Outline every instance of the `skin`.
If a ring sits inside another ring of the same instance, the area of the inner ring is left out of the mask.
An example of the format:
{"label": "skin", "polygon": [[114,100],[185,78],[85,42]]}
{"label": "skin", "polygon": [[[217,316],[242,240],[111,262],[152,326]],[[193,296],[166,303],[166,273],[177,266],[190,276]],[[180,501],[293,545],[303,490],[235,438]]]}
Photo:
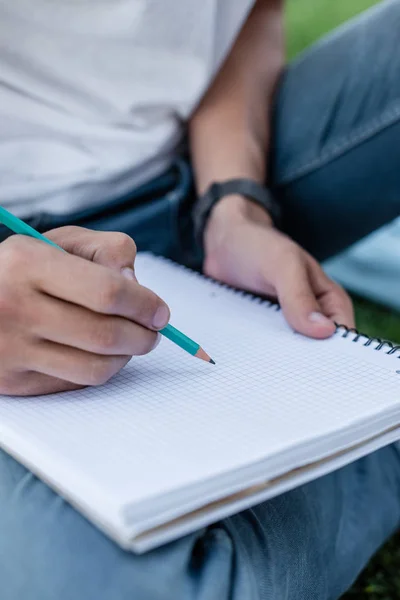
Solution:
{"label": "skin", "polygon": [[[63,252],[35,240],[14,236],[0,244],[0,394],[31,395],[51,393],[104,383],[125,366],[132,356],[145,354],[154,348],[158,340],[157,331],[165,326],[169,319],[169,309],[161,299],[138,283],[134,275],[135,243],[128,237],[119,233],[101,233],[68,226],[45,234],[68,252]],[[265,166],[269,148],[270,124],[269,114],[276,83],[284,63],[282,0],[258,0],[228,57],[189,123],[190,142],[199,193],[203,192],[212,181],[246,176],[263,183],[266,179]],[[328,338],[335,329],[334,320],[353,327],[354,321],[351,300],[341,288],[328,279],[316,261],[294,242],[274,228],[268,214],[249,200],[239,196],[230,196],[220,201],[213,210],[204,236],[206,274],[232,285],[278,298],[288,321],[296,331],[315,338]]]}
{"label": "skin", "polygon": [[[190,123],[191,148],[199,193],[203,192],[212,182],[246,176],[263,184],[266,180],[266,166],[269,149],[271,106],[278,78],[284,65],[283,0],[258,0],[239,36],[236,43],[215,80],[200,104]],[[266,211],[241,196],[224,197],[212,211],[205,233],[204,242],[206,254],[204,269],[208,275],[232,285],[278,298],[288,323],[296,330],[313,338],[326,338],[332,335],[335,329],[334,321],[354,327],[354,317],[352,303],[344,290],[328,278],[315,260],[289,238],[275,229]]]}
{"label": "skin", "polygon": [[39,241],[15,235],[0,245],[0,393],[15,395],[43,394],[74,389],[89,385],[100,385],[117,373],[132,357],[150,352],[158,342],[157,331],[166,325],[169,319],[169,309],[158,296],[138,283],[133,272],[136,249],[134,242],[126,235],[119,233],[101,233],[73,227],[64,227],[46,234],[69,253],[64,253]]}

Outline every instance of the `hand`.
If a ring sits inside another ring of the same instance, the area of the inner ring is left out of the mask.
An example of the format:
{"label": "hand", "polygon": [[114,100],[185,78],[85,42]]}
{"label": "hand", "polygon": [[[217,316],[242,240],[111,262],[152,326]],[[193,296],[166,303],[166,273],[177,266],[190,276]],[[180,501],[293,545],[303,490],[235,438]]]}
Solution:
{"label": "hand", "polygon": [[135,243],[127,236],[119,233],[100,233],[74,227],[66,227],[48,232],[47,236],[67,251],[63,252],[42,242],[22,236],[13,236],[0,244],[0,393],[11,395],[35,395],[75,389],[87,385],[98,385],[105,382],[126,365],[132,356],[146,354],[154,348],[158,340],[157,330],[162,329],[169,321],[169,309],[160,298],[137,282],[133,270],[136,251]]}
{"label": "hand", "polygon": [[316,338],[327,338],[335,332],[335,322],[354,328],[354,315],[351,300],[341,287],[329,279],[315,259],[285,235],[273,228],[270,218],[262,208],[239,196],[222,199],[216,206],[212,213],[205,232],[205,259],[204,270],[206,274],[227,284],[278,299],[288,323],[297,331],[305,335]]}

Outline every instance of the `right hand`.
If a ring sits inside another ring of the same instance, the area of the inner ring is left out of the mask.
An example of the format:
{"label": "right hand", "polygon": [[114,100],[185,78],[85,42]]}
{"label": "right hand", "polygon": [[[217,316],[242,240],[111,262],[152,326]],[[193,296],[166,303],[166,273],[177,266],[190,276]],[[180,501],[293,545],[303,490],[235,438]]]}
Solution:
{"label": "right hand", "polygon": [[132,356],[147,354],[157,345],[160,330],[168,323],[170,313],[167,306],[156,294],[138,284],[133,271],[136,249],[134,242],[125,234],[96,232],[74,227],[64,227],[45,234],[68,252],[63,252],[40,241],[22,236],[13,236],[0,244],[0,394],[23,396],[45,394],[102,384],[124,367]]}

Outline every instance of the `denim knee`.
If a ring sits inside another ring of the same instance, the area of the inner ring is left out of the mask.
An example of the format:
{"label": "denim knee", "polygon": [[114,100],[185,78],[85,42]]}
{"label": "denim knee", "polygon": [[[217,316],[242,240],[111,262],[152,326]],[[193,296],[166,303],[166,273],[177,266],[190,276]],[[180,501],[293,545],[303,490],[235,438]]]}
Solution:
{"label": "denim knee", "polygon": [[45,485],[0,450],[0,575],[2,600],[80,600],[241,600],[273,600],[283,598],[290,600],[336,600],[349,586],[372,555],[400,523],[400,454],[397,446],[391,446],[320,479],[147,554],[139,556],[123,551]]}

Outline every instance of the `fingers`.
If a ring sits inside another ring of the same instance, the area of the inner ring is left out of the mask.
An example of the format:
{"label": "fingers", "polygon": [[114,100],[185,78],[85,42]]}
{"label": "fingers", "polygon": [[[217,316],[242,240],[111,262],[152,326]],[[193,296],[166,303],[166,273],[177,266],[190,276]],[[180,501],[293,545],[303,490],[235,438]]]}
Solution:
{"label": "fingers", "polygon": [[286,319],[295,330],[307,336],[319,339],[330,337],[335,332],[335,324],[323,312],[322,307],[317,299],[310,280],[308,266],[301,251],[294,247],[286,257],[281,257],[280,272],[276,280],[276,288],[279,301]]}
{"label": "fingers", "polygon": [[133,269],[136,255],[136,246],[132,238],[123,233],[117,232],[101,232],[73,226],[67,226],[47,232],[46,236],[60,246],[69,253],[80,257],[92,262],[120,271],[125,268]]}
{"label": "fingers", "polygon": [[14,240],[6,241],[2,250],[1,268],[6,279],[21,278],[21,285],[26,283],[28,276],[36,289],[48,295],[86,308],[97,313],[124,317],[150,329],[159,330],[166,326],[171,315],[166,304],[154,293],[119,273],[101,265],[96,264],[77,256],[63,252],[35,240],[16,236]]}
{"label": "fingers", "polygon": [[124,367],[133,355],[145,354],[155,346],[159,335],[156,330],[165,326],[169,318],[169,309],[159,297],[119,271],[67,253],[38,241],[21,236],[14,236],[0,246],[0,393],[12,395],[30,395],[68,390],[83,386],[102,384]]}
{"label": "fingers", "polygon": [[39,341],[34,350],[26,361],[25,367],[27,371],[33,371],[80,386],[97,386],[105,383],[125,366],[130,360],[131,356],[106,356],[82,351],[78,349],[60,345],[49,341]]}
{"label": "fingers", "polygon": [[85,387],[39,373],[31,372],[24,372],[22,373],[15,373],[8,377],[0,376],[0,392],[2,395],[15,396],[32,396],[49,394],[75,390]]}
{"label": "fingers", "polygon": [[330,337],[335,332],[335,322],[350,327],[354,327],[355,323],[353,306],[349,297],[343,289],[328,278],[316,260],[302,251],[294,248],[290,256],[283,263],[276,287],[279,300],[288,323],[297,331],[307,336],[319,339]]}
{"label": "fingers", "polygon": [[312,256],[307,256],[308,267],[310,282],[323,312],[327,316],[334,322],[351,328],[355,328],[355,317],[353,304],[350,297],[343,288],[331,280]]}
{"label": "fingers", "polygon": [[159,340],[159,334],[124,318],[97,314],[79,306],[68,304],[62,301],[44,296],[41,301],[40,311],[36,311],[35,319],[32,323],[30,329],[34,337],[47,340],[67,346],[75,347],[88,352],[107,355],[119,355],[140,356],[148,353],[156,346]]}

